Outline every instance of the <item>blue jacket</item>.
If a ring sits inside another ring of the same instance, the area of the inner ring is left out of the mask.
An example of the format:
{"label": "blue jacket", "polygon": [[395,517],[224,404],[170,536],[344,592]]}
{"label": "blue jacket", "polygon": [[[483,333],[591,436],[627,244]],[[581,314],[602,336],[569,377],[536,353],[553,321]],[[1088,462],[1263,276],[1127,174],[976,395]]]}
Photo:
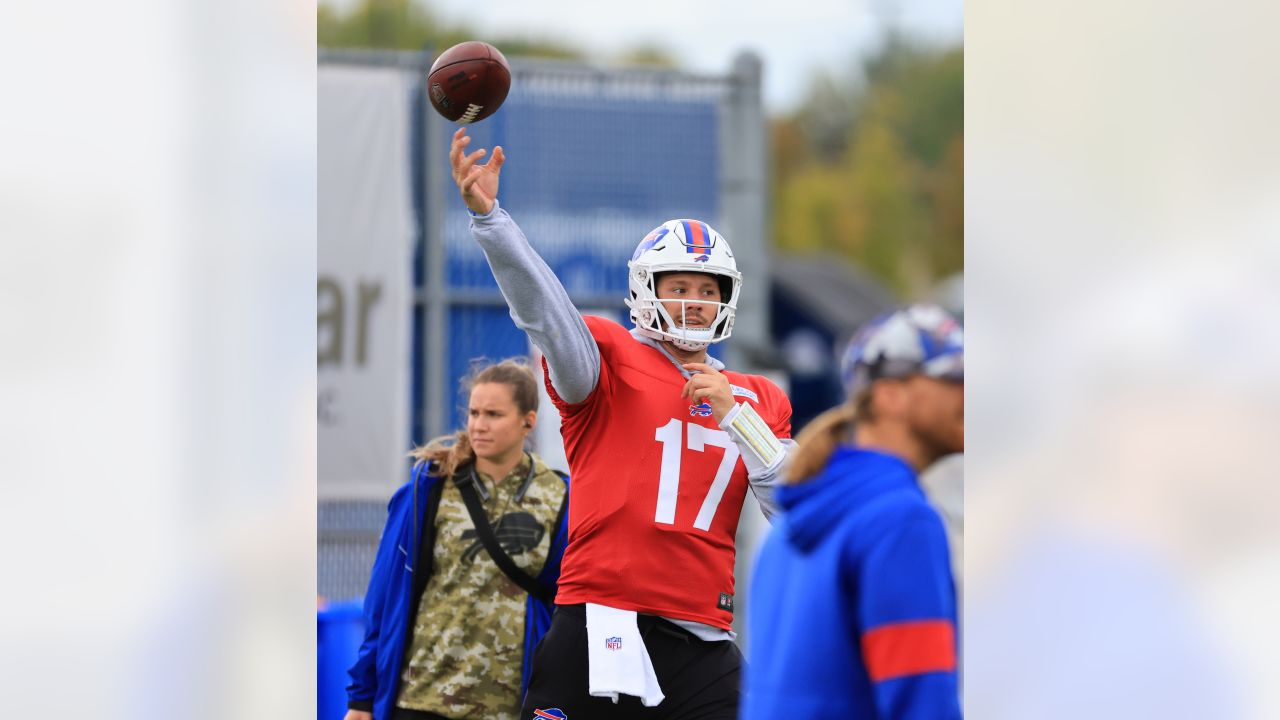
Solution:
{"label": "blue jacket", "polygon": [[960,714],[956,669],[955,600],[945,528],[925,497],[911,468],[895,456],[844,446],[837,449],[822,472],[806,483],[779,488],[776,496],[784,511],[762,548],[752,580],[748,619],[749,661],[745,668],[743,718],[959,719]]}
{"label": "blue jacket", "polygon": [[[388,720],[395,705],[405,648],[412,628],[411,615],[414,609],[414,571],[417,567],[422,534],[432,490],[442,479],[426,473],[424,464],[415,465],[412,479],[394,493],[388,507],[388,519],[378,548],[363,605],[365,636],[355,663],[349,671],[352,681],[347,687],[349,707],[372,711],[375,720]],[[521,692],[525,693],[530,678],[533,648],[550,627],[552,607],[529,595],[526,600],[524,656],[522,665]],[[547,562],[536,580],[554,589],[559,576],[561,561],[567,540],[567,513],[562,513],[559,526],[553,536]]]}

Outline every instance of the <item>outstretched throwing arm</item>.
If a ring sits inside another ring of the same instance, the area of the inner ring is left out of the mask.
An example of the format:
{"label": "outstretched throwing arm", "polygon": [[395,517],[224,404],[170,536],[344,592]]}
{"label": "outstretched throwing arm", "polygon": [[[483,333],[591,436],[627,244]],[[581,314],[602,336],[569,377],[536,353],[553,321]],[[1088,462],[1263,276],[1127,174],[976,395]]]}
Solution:
{"label": "outstretched throwing arm", "polygon": [[586,399],[598,382],[600,367],[599,349],[586,324],[557,277],[531,246],[521,230],[497,201],[500,173],[506,158],[501,146],[494,148],[491,158],[483,164],[477,163],[487,152],[481,148],[468,154],[464,151],[472,140],[461,127],[453,136],[449,154],[454,180],[472,216],[471,227],[473,236],[483,250],[515,323],[544,354],[553,388],[563,401],[573,404]]}

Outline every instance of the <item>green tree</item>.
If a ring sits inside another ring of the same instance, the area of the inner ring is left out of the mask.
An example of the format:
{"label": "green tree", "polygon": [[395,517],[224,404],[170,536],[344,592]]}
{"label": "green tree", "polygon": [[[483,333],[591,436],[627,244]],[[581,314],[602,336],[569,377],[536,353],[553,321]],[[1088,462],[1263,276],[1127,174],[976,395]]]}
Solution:
{"label": "green tree", "polygon": [[774,242],[783,252],[835,251],[863,267],[906,297],[922,296],[935,281],[963,268],[963,52],[959,48],[942,51],[921,49],[893,35],[879,53],[862,63],[861,72],[842,82],[825,75],[815,78],[809,98],[794,116],[774,120],[772,129],[773,153]]}
{"label": "green tree", "polygon": [[[441,50],[479,35],[467,24],[449,24],[442,20],[424,3],[413,0],[362,0],[344,14],[323,2],[318,6],[317,33],[319,47],[336,48],[364,48],[406,50],[419,50],[429,47]],[[510,56],[531,56],[570,59],[582,59],[583,53],[569,44],[550,38],[496,36],[488,39]]]}
{"label": "green tree", "polygon": [[677,68],[680,64],[670,50],[658,44],[650,43],[642,43],[627,48],[617,55],[616,61],[624,65],[657,67],[662,68]]}

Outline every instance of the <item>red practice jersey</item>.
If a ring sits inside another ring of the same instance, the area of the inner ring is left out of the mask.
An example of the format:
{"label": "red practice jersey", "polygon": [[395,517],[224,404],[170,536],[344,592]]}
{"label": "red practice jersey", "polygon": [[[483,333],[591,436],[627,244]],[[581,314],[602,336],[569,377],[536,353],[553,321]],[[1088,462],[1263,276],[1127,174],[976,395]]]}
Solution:
{"label": "red practice jersey", "polygon": [[[569,405],[558,397],[543,366],[546,386],[562,417],[562,433],[570,469],[569,539],[562,566],[557,599],[558,604],[592,603],[731,629],[734,584],[735,534],[749,481],[737,446],[712,416],[709,405],[696,405],[679,395],[687,380],[665,354],[633,338],[619,323],[588,315],[586,322],[599,348],[602,362],[597,386],[582,403]],[[735,401],[750,403],[779,438],[790,438],[791,405],[782,391],[765,377],[723,371],[733,387]]]}

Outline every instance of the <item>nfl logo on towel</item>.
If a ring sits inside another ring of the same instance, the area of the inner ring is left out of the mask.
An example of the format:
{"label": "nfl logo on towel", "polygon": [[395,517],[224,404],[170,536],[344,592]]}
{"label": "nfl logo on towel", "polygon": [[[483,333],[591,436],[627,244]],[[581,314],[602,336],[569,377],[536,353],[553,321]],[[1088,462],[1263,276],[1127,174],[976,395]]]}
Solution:
{"label": "nfl logo on towel", "polygon": [[622,645],[622,641],[620,637],[615,636],[607,638],[605,643],[607,648],[611,650],[619,650]]}

